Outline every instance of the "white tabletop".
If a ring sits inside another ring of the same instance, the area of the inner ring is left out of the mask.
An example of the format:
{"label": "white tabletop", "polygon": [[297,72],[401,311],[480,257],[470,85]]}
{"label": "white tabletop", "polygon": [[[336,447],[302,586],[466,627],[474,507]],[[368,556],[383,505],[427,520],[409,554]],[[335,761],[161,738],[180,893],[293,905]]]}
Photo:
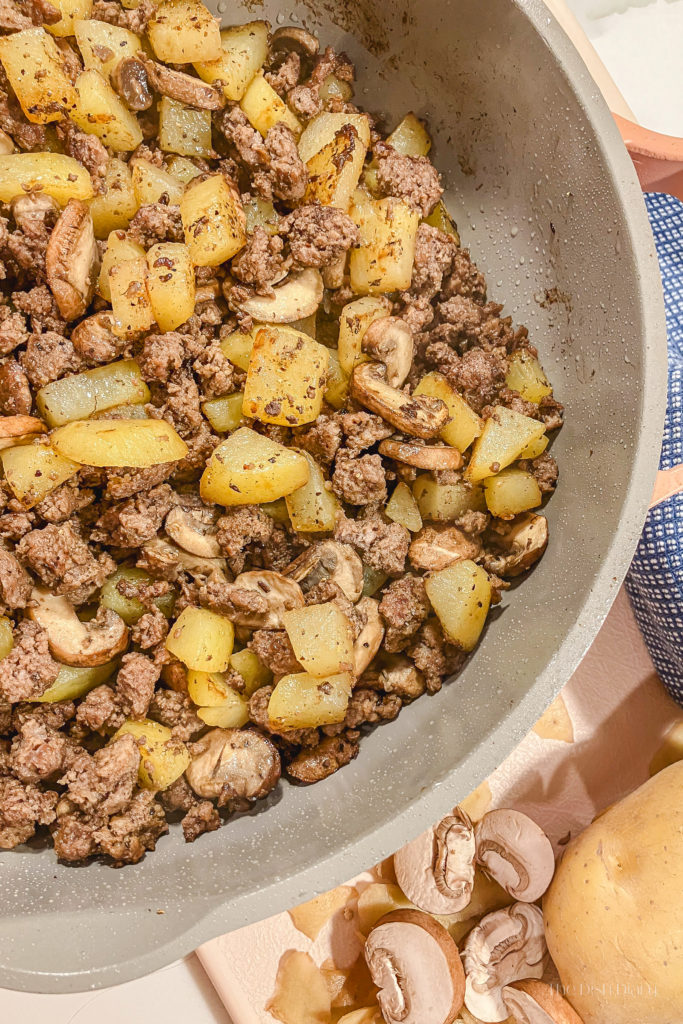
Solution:
{"label": "white tabletop", "polygon": [[[673,42],[683,36],[683,0],[658,0],[644,8],[634,0],[568,0],[570,5],[640,122],[654,130],[683,135],[683,116],[679,99],[683,91],[683,63],[678,52],[674,61]],[[232,1024],[196,957],[191,956],[145,978],[113,988],[81,994],[52,996],[24,994],[0,989],[0,1019],[30,1024],[120,1024],[162,1019],[168,1024]]]}

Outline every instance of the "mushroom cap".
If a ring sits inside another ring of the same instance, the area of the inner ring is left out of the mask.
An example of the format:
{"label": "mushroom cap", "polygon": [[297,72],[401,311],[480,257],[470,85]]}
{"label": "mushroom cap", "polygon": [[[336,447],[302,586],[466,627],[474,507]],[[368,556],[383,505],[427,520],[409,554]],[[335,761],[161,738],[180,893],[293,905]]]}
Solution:
{"label": "mushroom cap", "polygon": [[101,606],[95,618],[86,623],[80,621],[71,602],[64,596],[54,595],[44,587],[34,587],[31,596],[31,605],[27,610],[28,616],[42,626],[47,632],[49,649],[57,661],[70,666],[85,667],[101,665],[111,660],[124,651],[128,644],[129,631],[125,623],[117,613]]}
{"label": "mushroom cap", "polygon": [[226,729],[214,728],[191,746],[191,761],[185,773],[188,782],[197,795],[206,799],[218,799],[218,806],[226,806],[236,810],[245,808],[250,803],[268,794],[279,781],[281,769],[280,756],[274,744],[265,736],[255,729]]}
{"label": "mushroom cap", "polygon": [[398,883],[405,894],[418,908],[429,913],[445,915],[457,913],[465,908],[470,901],[474,884],[475,870],[475,843],[472,823],[464,812],[457,807],[452,814],[447,816],[436,825],[406,845],[394,855],[394,867]]}
{"label": "mushroom cap", "polygon": [[336,583],[351,602],[355,603],[361,596],[363,588],[363,564],[356,552],[348,545],[332,540],[325,540],[312,545],[284,570],[285,575],[299,583],[304,591],[308,591],[325,579],[329,579]]}
{"label": "mushroom cap", "polygon": [[463,457],[457,449],[448,445],[421,445],[393,439],[389,439],[381,442],[378,449],[381,454],[410,466],[425,470],[458,470],[463,464]]}
{"label": "mushroom cap", "polygon": [[85,314],[93,296],[100,265],[100,258],[89,207],[82,200],[70,199],[50,235],[46,251],[46,278],[62,317],[69,322]]}
{"label": "mushroom cap", "polygon": [[477,861],[487,874],[496,881],[517,900],[532,903],[539,899],[549,886],[554,874],[555,860],[552,845],[543,830],[530,818],[521,812],[510,809],[499,809],[487,813],[476,826]]}
{"label": "mushroom cap", "polygon": [[270,48],[272,53],[278,50],[288,50],[297,52],[302,56],[314,57],[319,51],[319,40],[304,29],[292,26],[284,26],[275,30],[270,39]]}
{"label": "mushroom cap", "polygon": [[481,553],[482,545],[479,538],[466,533],[457,527],[446,524],[424,526],[414,537],[410,546],[408,556],[413,567],[432,571],[444,568],[460,560],[469,559],[476,560]]}
{"label": "mushroom cap", "polygon": [[570,1004],[559,993],[555,988],[540,981],[532,979],[517,981],[503,989],[503,998],[507,1009],[518,1024],[583,1024],[582,1020]]}
{"label": "mushroom cap", "polygon": [[362,338],[362,349],[386,367],[386,379],[392,387],[399,387],[405,382],[412,365],[414,349],[412,330],[407,323],[399,318],[391,316],[377,318],[369,325]]}
{"label": "mushroom cap", "polygon": [[384,634],[384,629],[379,612],[379,603],[370,597],[364,597],[357,603],[357,610],[365,620],[360,632],[353,645],[353,672],[357,679],[369,665],[380,648]]}
{"label": "mushroom cap", "polygon": [[168,512],[164,525],[165,531],[183,550],[203,558],[220,558],[222,553],[215,532],[215,517],[211,511],[205,508],[187,509],[177,505]]}
{"label": "mushroom cap", "polygon": [[377,998],[385,1021],[391,1024],[453,1024],[463,1004],[465,979],[457,945],[444,927],[428,915],[418,910],[397,910],[383,917],[370,932],[365,945],[365,957],[373,980],[380,990]]}
{"label": "mushroom cap", "polygon": [[116,65],[110,76],[112,85],[116,91],[124,100],[129,109],[136,111],[141,111],[149,109],[154,101],[154,96],[151,90],[147,72],[144,63],[136,56],[124,58]]}
{"label": "mushroom cap", "polygon": [[240,607],[230,616],[236,624],[254,628],[277,629],[284,628],[282,617],[284,612],[303,607],[305,602],[301,588],[296,581],[280,573],[267,570],[252,570],[240,574],[236,577],[233,585],[227,587],[228,591],[253,591],[260,597],[259,608]]}
{"label": "mushroom cap", "polygon": [[507,522],[498,521],[487,530],[485,537],[487,548],[492,547],[493,552],[487,550],[485,566],[488,571],[505,578],[518,576],[529,569],[544,554],[548,541],[548,524],[545,516],[532,512],[526,512]]}
{"label": "mushroom cap", "polygon": [[425,439],[436,437],[442,430],[449,418],[448,409],[444,402],[437,398],[425,396],[412,396],[391,386],[386,379],[386,370],[383,365],[372,362],[356,364],[351,375],[349,389],[351,394],[360,404],[374,412],[404,434]]}
{"label": "mushroom cap", "polygon": [[463,952],[463,959],[466,978],[465,1005],[472,1014],[488,1024],[505,1021],[508,1016],[502,993],[504,987],[518,980],[542,977],[547,953],[541,909],[533,904],[517,903],[486,915],[468,935]]}
{"label": "mushroom cap", "polygon": [[290,274],[281,285],[275,288],[270,296],[254,295],[240,303],[240,308],[261,323],[277,324],[290,323],[306,318],[316,312],[322,300],[324,288],[320,273],[311,267],[300,272]]}

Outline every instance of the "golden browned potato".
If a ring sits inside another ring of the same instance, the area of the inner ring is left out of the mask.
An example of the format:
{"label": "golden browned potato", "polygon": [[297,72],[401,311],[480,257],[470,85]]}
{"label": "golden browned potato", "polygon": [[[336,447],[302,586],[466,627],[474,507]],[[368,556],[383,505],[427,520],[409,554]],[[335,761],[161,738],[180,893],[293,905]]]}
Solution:
{"label": "golden browned potato", "polygon": [[200,158],[208,158],[213,155],[211,117],[211,111],[194,109],[168,97],[162,97],[159,106],[159,143],[162,150],[172,153]]}
{"label": "golden browned potato", "polygon": [[[59,120],[73,112],[76,101],[75,90],[65,70],[62,54],[53,38],[42,27],[24,30],[0,37],[0,60],[23,111],[28,120],[34,123],[47,123]],[[75,198],[74,193],[67,198]]]}
{"label": "golden browned potato", "polygon": [[92,0],[53,0],[53,4],[61,15],[59,20],[47,26],[49,32],[54,36],[63,37],[74,36],[75,24],[78,19],[89,19],[92,12]]}
{"label": "golden browned potato", "polygon": [[110,270],[116,264],[122,263],[130,259],[140,258],[145,261],[145,252],[142,246],[128,238],[123,230],[113,230],[107,238],[107,245],[103,255],[97,287],[97,292],[107,301],[111,303],[111,289],[109,277]]}
{"label": "golden browned potato", "polygon": [[306,202],[317,202],[344,210],[348,209],[353,194],[358,184],[370,139],[369,120],[365,114],[340,114],[323,112],[313,119],[306,128],[299,142],[299,152],[307,167],[309,179],[305,198]]}
{"label": "golden browned potato", "polygon": [[245,216],[240,197],[223,175],[217,174],[188,184],[180,200],[180,208],[186,242],[194,264],[198,266],[216,266],[233,257],[246,244]]}
{"label": "golden browned potato", "polygon": [[341,368],[338,351],[334,349],[328,349],[328,369],[326,386],[324,398],[328,405],[337,410],[342,409],[348,397],[349,377]]}
{"label": "golden browned potato", "polygon": [[36,405],[41,416],[49,426],[54,427],[79,419],[86,419],[98,411],[110,409],[116,406],[148,402],[150,397],[149,389],[142,379],[138,364],[133,360],[123,360],[62,378],[43,387],[36,395]]}
{"label": "golden browned potato", "polygon": [[294,529],[305,532],[333,531],[341,506],[325,478],[321,468],[309,453],[301,451],[309,466],[309,477],[306,483],[285,497],[290,520]]}
{"label": "golden browned potato", "polygon": [[486,511],[486,504],[482,487],[478,484],[468,485],[464,480],[457,480],[452,483],[439,482],[430,474],[420,474],[414,482],[412,488],[421,516],[426,520],[451,521],[468,511]]}
{"label": "golden browned potato", "polygon": [[171,629],[166,642],[166,648],[189,668],[201,672],[222,672],[227,669],[234,642],[234,629],[232,623],[226,617],[206,609],[189,606],[183,610]]}
{"label": "golden browned potato", "polygon": [[395,129],[391,132],[386,141],[400,154],[413,157],[427,156],[431,148],[431,139],[423,121],[419,119],[412,112],[407,114]]}
{"label": "golden browned potato", "polygon": [[183,459],[188,451],[187,446],[170,424],[163,420],[124,419],[110,420],[76,420],[56,429],[51,436],[51,442],[59,454],[88,465],[142,468]]}
{"label": "golden browned potato", "polygon": [[194,66],[200,78],[209,83],[220,82],[226,99],[233,101],[241,100],[250,82],[265,63],[268,53],[269,24],[264,21],[255,21],[225,29],[220,33],[222,53],[216,60],[196,62]]}
{"label": "golden browned potato", "polygon": [[356,293],[375,295],[409,288],[412,276],[416,236],[420,219],[418,213],[405,202],[392,198],[359,202],[356,197],[352,205],[350,214],[360,228],[361,244],[350,252],[349,263],[351,289]]}
{"label": "golden browned potato", "polygon": [[173,175],[161,168],[142,158],[134,158],[130,163],[133,188],[138,205],[144,205],[162,202],[166,204],[178,205],[184,192],[184,184]]}
{"label": "golden browned potato", "polygon": [[269,129],[278,123],[284,122],[297,137],[301,132],[301,125],[296,116],[284,102],[261,74],[257,74],[250,82],[240,102],[242,110],[254,128],[265,137]]}
{"label": "golden browned potato", "polygon": [[378,319],[390,316],[391,304],[385,297],[375,296],[365,296],[344,305],[339,320],[338,356],[341,369],[348,378],[356,364],[370,358],[361,351],[363,338],[371,323]]}
{"label": "golden browned potato", "polygon": [[464,559],[428,575],[425,580],[427,595],[439,619],[447,637],[464,651],[471,651],[475,647],[486,621],[491,599],[491,583],[485,570],[469,559]]}
{"label": "golden browned potato", "polygon": [[240,369],[244,371],[248,370],[256,332],[261,327],[258,325],[250,332],[235,331],[230,334],[221,341],[221,347],[223,352],[227,359]]}
{"label": "golden browned potato", "polygon": [[33,507],[58,486],[75,475],[80,469],[79,463],[65,456],[44,443],[36,443],[4,449],[0,454],[6,480],[15,496],[28,508]]}
{"label": "golden browned potato", "polygon": [[4,658],[12,649],[14,644],[12,625],[9,619],[5,616],[0,616],[0,659]]}
{"label": "golden browned potato", "polygon": [[248,697],[262,686],[269,685],[272,680],[272,672],[262,663],[254,652],[245,649],[232,653],[230,660],[230,667],[240,674],[245,684],[244,694]]}
{"label": "golden browned potato", "polygon": [[118,660],[113,660],[102,665],[85,667],[79,667],[67,665],[61,665],[56,680],[38,697],[32,699],[35,703],[53,703],[65,700],[76,700],[86,695],[89,691],[107,681],[118,667]]}
{"label": "golden browned potato", "polygon": [[522,512],[539,506],[542,502],[542,494],[536,480],[532,474],[527,471],[514,467],[510,467],[491,477],[486,479],[483,483],[488,510],[495,516],[502,519],[511,519]]}
{"label": "golden browned potato", "polygon": [[107,147],[116,151],[131,152],[142,142],[142,131],[134,113],[129,110],[108,82],[99,71],[93,69],[82,72],[75,82],[76,104],[70,115],[72,119],[82,131],[97,136]]}
{"label": "golden browned potato", "polygon": [[238,428],[243,418],[242,408],[243,404],[243,392],[236,392],[230,395],[208,400],[202,404],[202,411],[209,421],[214,430],[220,433],[232,432]]}
{"label": "golden browned potato", "polygon": [[72,198],[87,200],[93,196],[92,181],[88,172],[79,162],[72,158],[58,153],[44,152],[42,153],[12,153],[8,155],[0,155],[0,201],[8,203],[13,199],[34,191],[39,191],[54,198],[62,207]]}
{"label": "golden browned potato", "polygon": [[131,174],[128,164],[117,158],[111,158],[107,166],[103,184],[103,192],[94,197],[89,203],[95,236],[99,239],[106,239],[112,231],[126,229],[139,206],[133,187]]}
{"label": "golden browned potato", "polygon": [[243,410],[245,415],[265,422],[289,426],[302,425],[316,419],[322,409],[329,355],[326,348],[301,332],[285,326],[265,326],[256,331],[245,384]]}
{"label": "golden browned potato", "polygon": [[286,730],[299,728],[311,728],[343,721],[351,692],[353,678],[348,672],[324,678],[317,678],[305,672],[283,676],[276,685],[268,704],[268,716],[271,726],[277,730]]}
{"label": "golden browned potato", "polygon": [[445,377],[438,372],[431,372],[422,378],[414,390],[414,394],[430,396],[441,399],[448,408],[450,419],[439,435],[445,442],[455,447],[461,452],[465,452],[476,438],[482,433],[483,425],[479,417],[464,399],[450,386]]}
{"label": "golden browned potato", "polygon": [[133,56],[143,48],[141,39],[131,31],[102,21],[87,18],[74,21],[74,34],[83,59],[84,68],[99,71],[107,80],[111,73],[122,60]]}
{"label": "golden browned potato", "polygon": [[501,406],[496,406],[492,415],[486,420],[482,433],[476,440],[465,475],[470,482],[478,482],[498,472],[519,458],[526,447],[544,435],[545,429],[544,423]]}
{"label": "golden browned potato", "polygon": [[198,0],[161,0],[147,25],[147,35],[156,56],[162,61],[174,64],[191,63],[197,61],[210,61],[220,58],[222,49],[218,22],[207,8]]}
{"label": "golden browned potato", "polygon": [[418,532],[422,527],[422,518],[418,505],[410,488],[405,482],[399,482],[394,489],[385,509],[387,517],[403,526],[412,532]]}
{"label": "golden browned potato", "polygon": [[196,288],[194,269],[187,246],[181,243],[164,242],[153,245],[148,251],[146,257],[148,269],[147,289],[154,317],[162,332],[171,331],[187,321],[194,314]]}
{"label": "golden browned potato", "polygon": [[309,475],[309,465],[304,456],[273,441],[246,427],[241,427],[215,449],[201,478],[200,492],[205,502],[214,502],[228,506],[270,502],[293,492],[306,483]]}
{"label": "golden browned potato", "polygon": [[142,787],[156,791],[163,791],[181,776],[190,763],[190,755],[185,744],[174,738],[170,728],[148,719],[138,721],[128,720],[118,729],[113,738],[129,733],[138,741],[140,749],[140,764],[138,776],[139,783]]}
{"label": "golden browned potato", "polygon": [[542,398],[552,393],[552,389],[537,358],[527,350],[521,349],[514,353],[510,358],[508,371],[506,377],[506,386],[512,390],[518,391],[525,400],[538,404]]}
{"label": "golden browned potato", "polygon": [[325,678],[340,673],[346,673],[352,671],[354,638],[350,620],[333,601],[284,612],[282,620],[297,659],[306,672],[317,678]]}

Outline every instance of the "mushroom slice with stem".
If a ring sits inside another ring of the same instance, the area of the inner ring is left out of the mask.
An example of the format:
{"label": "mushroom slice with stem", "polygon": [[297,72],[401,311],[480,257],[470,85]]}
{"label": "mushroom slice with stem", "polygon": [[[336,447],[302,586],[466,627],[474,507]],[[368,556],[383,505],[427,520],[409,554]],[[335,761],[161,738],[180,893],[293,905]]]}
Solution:
{"label": "mushroom slice with stem", "polygon": [[246,810],[253,802],[266,796],[276,785],[280,777],[281,769],[280,756],[275,746],[266,736],[254,729],[226,729],[216,728],[211,730],[190,747],[191,761],[185,773],[188,782],[196,794],[204,799],[216,799],[219,807],[226,807],[231,811]]}
{"label": "mushroom slice with stem", "polygon": [[204,110],[219,110],[226,104],[222,91],[200,80],[183,72],[173,70],[152,60],[141,52],[135,58],[144,68],[150,85],[155,91],[187,106]]}
{"label": "mushroom slice with stem", "polygon": [[488,1024],[505,1021],[508,1015],[502,993],[504,987],[522,979],[540,979],[543,974],[547,952],[541,909],[534,904],[516,903],[511,906],[486,915],[467,937],[463,953],[463,959],[466,978],[465,1005],[473,1015]]}
{"label": "mushroom slice with stem", "polygon": [[56,660],[66,665],[84,667],[102,665],[124,652],[128,644],[129,631],[123,619],[116,613],[108,608],[100,607],[95,618],[87,622],[79,620],[72,604],[66,597],[54,595],[44,587],[34,587],[31,596],[31,605],[27,611],[29,616],[46,630],[50,651]]}
{"label": "mushroom slice with stem", "polygon": [[457,561],[465,559],[476,560],[481,553],[482,545],[478,537],[467,534],[456,526],[444,525],[423,527],[414,538],[409,549],[409,559],[413,568],[431,571],[440,570]]}
{"label": "mushroom slice with stem", "polygon": [[436,825],[406,845],[394,855],[394,866],[398,883],[405,894],[415,905],[426,912],[444,915],[457,913],[465,908],[470,901],[474,884],[475,870],[475,842],[473,825],[466,813],[457,806],[452,813],[444,818]]}
{"label": "mushroom slice with stem", "polygon": [[381,645],[384,634],[384,630],[379,612],[379,603],[371,597],[364,597],[357,603],[357,610],[364,619],[364,624],[353,645],[353,671],[356,678],[360,677],[376,655]]}
{"label": "mushroom slice with stem", "polygon": [[267,570],[253,570],[242,573],[235,578],[234,584],[226,586],[226,597],[231,606],[228,617],[237,625],[266,629],[284,629],[282,618],[284,612],[303,607],[305,602],[301,588],[296,581],[280,573]]}
{"label": "mushroom slice with stem", "polygon": [[582,1020],[573,1008],[555,988],[540,981],[531,979],[519,981],[503,989],[503,997],[506,1008],[517,1024],[582,1024]]}
{"label": "mushroom slice with stem", "polygon": [[319,40],[302,28],[291,26],[284,26],[276,30],[272,35],[270,41],[270,52],[283,51],[293,51],[304,57],[314,57],[319,51]]}
{"label": "mushroom slice with stem", "polygon": [[416,468],[433,471],[438,470],[459,470],[463,464],[463,458],[461,454],[456,448],[446,445],[421,445],[393,439],[381,441],[379,448],[380,454]]}
{"label": "mushroom slice with stem", "polygon": [[185,509],[180,506],[176,506],[167,514],[164,526],[165,531],[175,542],[182,549],[192,554],[205,558],[213,559],[221,557],[221,550],[215,532],[215,517],[209,509]]}
{"label": "mushroom slice with stem", "polygon": [[353,603],[357,602],[362,594],[364,580],[362,560],[349,545],[330,540],[325,540],[313,545],[301,554],[297,559],[284,569],[284,575],[299,583],[303,591],[307,592],[323,580],[329,579],[338,585],[348,599]]}
{"label": "mushroom slice with stem", "polygon": [[275,288],[270,296],[253,295],[239,304],[239,308],[261,323],[279,324],[292,322],[306,318],[316,312],[323,298],[323,284],[321,274],[311,267],[301,272],[290,274],[281,285]]}
{"label": "mushroom slice with stem", "polygon": [[463,1004],[465,979],[457,945],[445,928],[430,916],[418,910],[396,910],[381,919],[370,932],[365,944],[365,958],[373,980],[380,990],[377,998],[384,1020],[389,1024],[453,1024]]}
{"label": "mushroom slice with stem", "polygon": [[485,555],[484,564],[488,571],[502,577],[515,577],[526,571],[543,555],[548,543],[548,523],[544,516],[531,512],[527,512],[509,521],[496,521],[486,532],[484,540],[488,549]]}
{"label": "mushroom slice with stem", "polygon": [[369,326],[362,337],[362,350],[386,367],[386,380],[393,387],[399,387],[406,381],[412,365],[414,348],[412,329],[398,317],[388,316],[374,320]]}
{"label": "mushroom slice with stem", "polygon": [[555,868],[554,852],[550,841],[543,830],[530,818],[521,812],[510,809],[501,809],[488,812],[477,825],[475,831],[477,863],[515,899],[532,904],[543,895],[552,880]]}
{"label": "mushroom slice with stem", "polygon": [[177,579],[180,570],[185,570],[194,576],[207,576],[216,570],[225,575],[227,568],[227,562],[225,558],[219,557],[206,557],[190,552],[158,537],[142,545],[142,557],[138,564],[142,567],[148,567],[164,579],[173,580]]}
{"label": "mushroom slice with stem", "polygon": [[411,396],[391,386],[385,379],[385,369],[381,364],[368,362],[355,365],[350,382],[350,393],[360,404],[374,412],[401,432],[411,436],[427,439],[437,436],[445,425],[449,417],[447,406],[440,399],[424,396]]}
{"label": "mushroom slice with stem", "polygon": [[0,417],[0,450],[9,447],[32,440],[41,434],[46,432],[47,428],[43,421],[34,416],[18,414],[16,415]]}
{"label": "mushroom slice with stem", "polygon": [[68,321],[76,319],[85,313],[93,297],[100,266],[99,252],[94,233],[92,218],[87,204],[77,199],[70,199],[51,233],[46,250],[46,278],[62,317]]}
{"label": "mushroom slice with stem", "polygon": [[150,83],[144,63],[136,57],[127,57],[119,62],[112,71],[110,76],[112,86],[129,108],[134,111],[143,111],[149,109],[154,101],[154,95],[150,88]]}

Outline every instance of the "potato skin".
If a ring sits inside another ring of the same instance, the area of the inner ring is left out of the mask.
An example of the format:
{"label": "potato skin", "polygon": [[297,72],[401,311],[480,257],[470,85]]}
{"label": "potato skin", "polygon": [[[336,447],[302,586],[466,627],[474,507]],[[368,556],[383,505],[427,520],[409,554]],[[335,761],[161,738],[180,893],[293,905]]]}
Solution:
{"label": "potato skin", "polygon": [[683,1017],[683,761],[663,770],[620,802],[612,806],[569,845],[543,902],[547,943],[569,1000],[587,1024],[681,1024]]}

